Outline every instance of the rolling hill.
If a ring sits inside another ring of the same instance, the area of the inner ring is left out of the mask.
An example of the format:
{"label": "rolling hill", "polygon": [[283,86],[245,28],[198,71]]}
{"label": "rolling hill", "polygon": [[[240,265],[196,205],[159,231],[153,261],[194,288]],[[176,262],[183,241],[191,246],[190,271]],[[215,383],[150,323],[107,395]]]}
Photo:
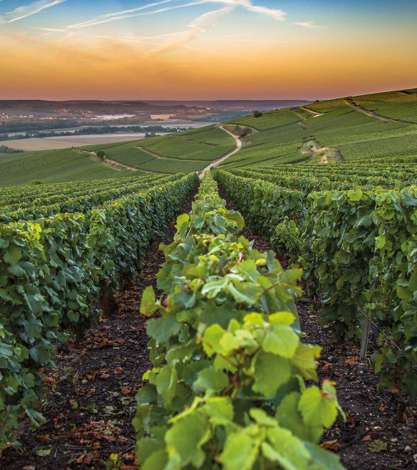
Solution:
{"label": "rolling hill", "polygon": [[[417,91],[413,89],[314,102],[308,105],[266,112],[230,121],[226,124],[229,130],[241,136],[243,143],[243,149],[222,164],[226,167],[246,167],[255,164],[269,165],[291,163],[330,163],[334,162],[398,160],[417,161]],[[79,149],[28,152],[0,156],[0,185],[26,184],[34,181],[53,182],[123,176],[133,171],[170,174],[178,172],[200,171],[210,163],[222,157],[234,148],[233,138],[218,127],[210,126],[179,134],[150,138],[138,141],[89,146]],[[108,161],[102,162],[93,155],[103,151]]]}

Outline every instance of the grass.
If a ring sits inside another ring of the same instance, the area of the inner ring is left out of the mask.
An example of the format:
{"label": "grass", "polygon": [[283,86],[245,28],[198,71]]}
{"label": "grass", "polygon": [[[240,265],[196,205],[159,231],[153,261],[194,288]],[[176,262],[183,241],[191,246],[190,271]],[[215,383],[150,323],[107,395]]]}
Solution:
{"label": "grass", "polygon": [[282,126],[286,126],[290,124],[294,124],[298,122],[299,118],[295,112],[291,110],[287,109],[280,110],[264,113],[258,117],[251,116],[232,121],[233,124],[236,124],[250,127],[257,130],[262,131],[276,128]]}
{"label": "grass", "polygon": [[147,139],[140,142],[140,147],[149,151],[163,158],[169,158],[181,160],[189,160],[209,162],[217,159],[234,149],[234,139],[218,127],[205,127],[205,128],[193,130],[185,133],[158,137]]}

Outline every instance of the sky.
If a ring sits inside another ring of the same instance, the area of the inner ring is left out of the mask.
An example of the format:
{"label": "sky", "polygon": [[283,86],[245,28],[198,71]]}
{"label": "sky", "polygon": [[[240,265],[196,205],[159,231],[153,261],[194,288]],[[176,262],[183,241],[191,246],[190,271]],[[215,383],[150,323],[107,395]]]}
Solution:
{"label": "sky", "polygon": [[417,0],[300,0],[0,0],[0,99],[298,99],[317,99],[379,91],[417,87]]}

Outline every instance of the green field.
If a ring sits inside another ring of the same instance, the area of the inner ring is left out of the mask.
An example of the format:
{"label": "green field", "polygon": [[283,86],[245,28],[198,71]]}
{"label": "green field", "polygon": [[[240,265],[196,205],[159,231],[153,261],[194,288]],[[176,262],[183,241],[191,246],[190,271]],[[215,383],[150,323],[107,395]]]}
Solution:
{"label": "green field", "polygon": [[38,181],[47,182],[55,182],[110,177],[123,175],[127,173],[116,171],[90,158],[86,155],[71,149],[62,150],[42,151],[20,153],[6,157],[1,157],[0,162],[0,185],[8,185],[25,184]]}
{"label": "green field", "polygon": [[0,161],[0,185],[6,185],[27,184],[33,182],[54,182],[115,177],[135,174],[127,169],[115,169],[93,158],[88,152],[104,151],[107,158],[137,170],[137,174],[144,172],[173,174],[179,172],[201,171],[210,161],[218,159],[234,148],[233,139],[224,131],[215,127],[207,127],[176,135],[172,135],[128,142],[89,146],[78,149],[73,149],[27,152],[1,156]]}

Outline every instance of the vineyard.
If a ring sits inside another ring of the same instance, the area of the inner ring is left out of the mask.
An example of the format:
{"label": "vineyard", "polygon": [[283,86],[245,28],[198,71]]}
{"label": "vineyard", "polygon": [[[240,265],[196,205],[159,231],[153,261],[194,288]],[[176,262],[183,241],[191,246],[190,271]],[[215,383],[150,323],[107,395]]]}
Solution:
{"label": "vineyard", "polygon": [[[266,112],[182,134],[83,149],[49,152],[39,175],[47,175],[48,162],[52,161],[50,175],[37,182],[29,174],[34,162],[43,160],[38,153],[1,157],[0,230],[0,467],[13,469],[84,468],[163,470],[185,469],[266,470],[414,469],[417,464],[417,170],[416,91],[408,91],[311,103],[303,107]],[[117,172],[89,158],[104,148],[107,158],[134,169]],[[233,151],[233,136],[240,145]]]}

